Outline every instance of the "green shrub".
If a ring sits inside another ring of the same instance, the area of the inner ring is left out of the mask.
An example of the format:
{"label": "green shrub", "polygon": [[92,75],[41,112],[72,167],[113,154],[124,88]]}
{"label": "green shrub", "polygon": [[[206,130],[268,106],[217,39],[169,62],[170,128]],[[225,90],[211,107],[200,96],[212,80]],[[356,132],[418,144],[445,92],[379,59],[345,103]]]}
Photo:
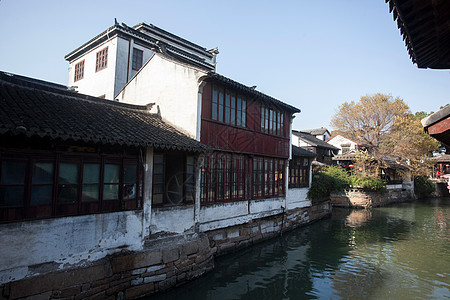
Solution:
{"label": "green shrub", "polygon": [[384,190],[386,185],[384,180],[380,178],[369,177],[351,176],[352,186],[355,187],[361,188],[367,191],[382,191]]}
{"label": "green shrub", "polygon": [[313,175],[312,183],[308,193],[308,198],[312,200],[314,204],[323,200],[328,199],[331,193],[336,193],[343,192],[351,187],[357,187],[369,191],[383,191],[385,188],[385,181],[379,178],[358,176],[349,174],[344,168],[336,166],[329,166],[318,169]]}
{"label": "green shrub", "polygon": [[433,182],[426,176],[416,176],[414,179],[414,190],[415,194],[419,197],[424,197],[428,196],[434,192],[435,190],[435,186]]}

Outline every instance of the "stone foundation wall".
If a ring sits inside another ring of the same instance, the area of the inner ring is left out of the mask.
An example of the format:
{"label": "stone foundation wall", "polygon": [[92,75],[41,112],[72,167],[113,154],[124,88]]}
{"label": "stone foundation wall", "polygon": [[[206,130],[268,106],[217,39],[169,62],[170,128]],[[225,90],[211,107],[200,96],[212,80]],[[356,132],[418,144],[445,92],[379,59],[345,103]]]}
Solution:
{"label": "stone foundation wall", "polygon": [[330,195],[331,202],[332,206],[339,207],[346,207],[365,208],[382,206],[394,203],[397,203],[414,200],[414,195],[411,190],[395,189],[390,189],[386,191],[382,192],[366,192],[362,190],[356,189],[351,189],[353,190],[348,190],[343,193],[334,193]]}
{"label": "stone foundation wall", "polygon": [[36,276],[26,279],[8,283],[0,287],[0,299],[108,299],[112,300],[127,299],[133,299],[165,290],[189,281],[210,271],[214,268],[214,253],[205,234],[165,238],[146,244],[144,251],[124,253],[108,257],[88,266],[75,268],[62,271],[49,271],[44,275]]}
{"label": "stone foundation wall", "polygon": [[254,220],[248,223],[210,231],[206,233],[210,239],[212,247],[216,248],[215,252],[220,255],[235,251],[241,248],[246,247],[281,234],[281,232],[285,232],[321,219],[330,215],[332,207],[329,201],[310,207],[293,209],[277,215],[265,218]]}
{"label": "stone foundation wall", "polygon": [[290,210],[282,214],[254,220],[248,223],[197,234],[170,236],[147,241],[143,250],[132,252],[128,251],[110,256],[85,266],[77,266],[61,271],[55,270],[53,264],[35,266],[43,271],[39,275],[16,281],[10,282],[0,286],[0,299],[62,299],[66,300],[91,299],[100,299],[119,300],[134,299],[172,288],[192,280],[214,269],[214,256],[228,253],[278,235],[282,232],[304,225],[325,217],[331,214],[331,206],[328,201],[315,206]]}

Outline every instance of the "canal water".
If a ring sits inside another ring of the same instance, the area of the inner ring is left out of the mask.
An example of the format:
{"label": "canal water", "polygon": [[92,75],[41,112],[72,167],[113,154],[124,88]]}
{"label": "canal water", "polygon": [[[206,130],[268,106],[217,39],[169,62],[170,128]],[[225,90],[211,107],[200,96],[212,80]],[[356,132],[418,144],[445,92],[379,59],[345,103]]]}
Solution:
{"label": "canal water", "polygon": [[433,198],[410,203],[365,210],[336,209],[331,218],[287,233],[282,236],[216,259],[216,267],[214,271],[192,282],[165,293],[151,297],[150,299],[250,299],[254,300],[271,299],[450,299],[450,198]]}

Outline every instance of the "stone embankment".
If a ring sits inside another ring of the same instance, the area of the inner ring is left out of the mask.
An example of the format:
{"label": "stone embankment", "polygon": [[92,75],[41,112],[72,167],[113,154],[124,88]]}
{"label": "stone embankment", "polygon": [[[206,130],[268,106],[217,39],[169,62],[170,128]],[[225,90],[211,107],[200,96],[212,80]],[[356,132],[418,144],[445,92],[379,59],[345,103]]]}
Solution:
{"label": "stone embankment", "polygon": [[75,267],[60,271],[52,269],[51,265],[34,266],[42,270],[42,274],[29,278],[8,283],[0,286],[0,299],[62,299],[66,300],[91,299],[102,299],[117,300],[134,299],[172,288],[192,280],[214,269],[214,257],[250,246],[260,241],[274,237],[284,232],[310,223],[330,215],[332,210],[329,201],[314,206],[289,210],[282,214],[254,220],[248,223],[201,233],[194,233],[183,235],[154,238],[146,242],[143,250],[133,252],[125,251],[120,254],[112,255],[88,265]]}
{"label": "stone embankment", "polygon": [[399,188],[400,189],[388,189],[382,192],[368,192],[361,189],[354,189],[348,190],[342,193],[332,193],[330,196],[332,206],[337,207],[342,207],[365,208],[384,206],[386,205],[414,200],[414,194],[412,190]]}

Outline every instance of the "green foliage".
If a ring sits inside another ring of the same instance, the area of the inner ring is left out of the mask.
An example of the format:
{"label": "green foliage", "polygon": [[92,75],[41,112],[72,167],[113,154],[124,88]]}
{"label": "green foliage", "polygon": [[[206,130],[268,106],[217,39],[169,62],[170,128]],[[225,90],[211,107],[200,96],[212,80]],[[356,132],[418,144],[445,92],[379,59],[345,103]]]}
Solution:
{"label": "green foliage", "polygon": [[435,191],[435,186],[431,180],[426,176],[416,176],[414,179],[414,190],[415,194],[419,197],[424,197],[428,196]]}
{"label": "green foliage", "polygon": [[367,177],[349,174],[344,168],[336,166],[330,166],[321,168],[314,172],[312,180],[312,184],[308,192],[308,198],[312,200],[315,203],[328,199],[331,193],[337,193],[342,192],[352,187],[357,187],[369,191],[381,191],[385,189],[385,182],[381,179],[373,177]]}
{"label": "green foliage", "polygon": [[384,190],[386,185],[383,179],[373,177],[369,177],[351,176],[351,186],[361,188],[367,191],[380,191]]}

